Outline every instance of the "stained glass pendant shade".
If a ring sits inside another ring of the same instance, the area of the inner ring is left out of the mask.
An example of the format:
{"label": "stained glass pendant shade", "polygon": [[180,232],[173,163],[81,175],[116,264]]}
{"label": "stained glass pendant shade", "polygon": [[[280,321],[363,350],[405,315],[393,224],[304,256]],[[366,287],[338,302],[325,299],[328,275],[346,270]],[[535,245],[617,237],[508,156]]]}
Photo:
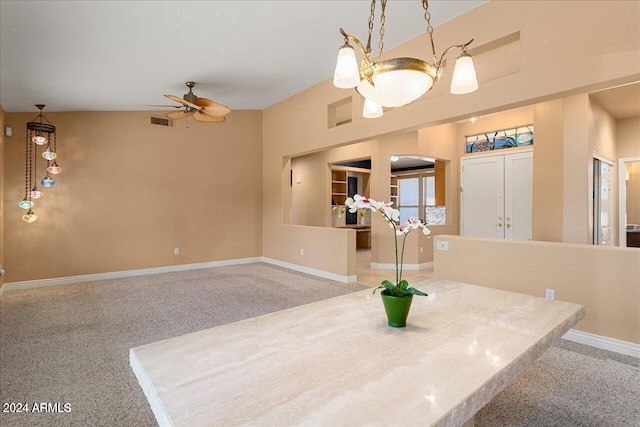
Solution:
{"label": "stained glass pendant shade", "polygon": [[53,186],[55,183],[55,181],[51,178],[49,174],[47,174],[47,176],[41,180],[41,184],[45,187],[49,188]]}

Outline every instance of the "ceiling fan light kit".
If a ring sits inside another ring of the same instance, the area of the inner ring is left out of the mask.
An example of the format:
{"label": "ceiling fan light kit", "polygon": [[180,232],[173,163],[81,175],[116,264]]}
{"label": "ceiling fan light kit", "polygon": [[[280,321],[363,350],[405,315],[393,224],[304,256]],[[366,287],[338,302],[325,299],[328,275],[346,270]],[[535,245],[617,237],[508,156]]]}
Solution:
{"label": "ceiling fan light kit", "polygon": [[[340,32],[344,38],[344,44],[340,47],[334,75],[334,85],[339,88],[348,89],[353,88],[365,98],[363,114],[364,118],[376,118],[383,115],[382,107],[401,107],[414,101],[433,88],[443,74],[443,58],[451,49],[459,48],[461,53],[456,62],[450,92],[454,94],[465,94],[477,90],[478,84],[472,58],[466,51],[473,39],[464,44],[451,46],[437,59],[433,37],[433,28],[430,23],[430,14],[427,0],[421,0],[432,52],[432,63],[413,58],[400,58],[384,59],[383,54],[387,0],[381,0],[379,55],[376,61],[371,59],[371,45],[372,33],[375,16],[376,0],[372,0],[369,21],[368,39],[366,49],[356,37],[348,34],[341,28]],[[349,41],[356,44],[361,55],[361,61],[358,66],[355,50]]]}
{"label": "ceiling fan light kit", "polygon": [[165,117],[175,120],[190,117],[197,121],[205,123],[220,123],[226,121],[226,116],[232,111],[229,107],[206,98],[197,97],[193,92],[193,88],[196,83],[190,81],[185,84],[190,89],[188,93],[184,94],[182,98],[172,95],[163,95],[169,99],[183,105],[179,106],[174,106],[174,108],[180,108],[181,110],[167,113]]}

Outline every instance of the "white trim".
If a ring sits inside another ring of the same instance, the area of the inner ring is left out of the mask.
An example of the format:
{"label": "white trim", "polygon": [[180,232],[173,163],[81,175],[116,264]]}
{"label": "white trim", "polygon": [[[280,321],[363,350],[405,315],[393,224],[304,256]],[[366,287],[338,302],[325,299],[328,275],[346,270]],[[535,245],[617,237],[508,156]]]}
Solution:
{"label": "white trim", "polygon": [[121,271],[91,274],[25,281],[6,283],[0,289],[0,295],[5,292],[10,291],[59,285],[102,280],[131,277],[154,274],[210,268],[251,263],[262,262],[262,257],[255,257],[251,258],[245,258],[187,264],[160,267]]}
{"label": "white trim", "polygon": [[593,151],[593,158],[596,159],[597,159],[608,164],[613,167],[614,166],[616,165],[616,161],[609,158],[603,155],[596,151]]}
{"label": "white trim", "polygon": [[332,280],[344,283],[357,283],[357,276],[353,275],[347,276],[316,269],[304,266],[282,261],[266,257],[262,257],[262,262],[263,262],[279,266],[285,268],[304,273]]}
{"label": "white trim", "polygon": [[582,344],[597,348],[606,350],[625,355],[640,358],[640,344],[620,340],[571,329],[561,338]]}
{"label": "white trim", "polygon": [[[410,270],[414,271],[426,269],[434,267],[434,262],[425,262],[427,263],[415,264],[403,264],[403,270]],[[370,262],[370,269],[381,270],[395,270],[396,266],[395,263],[378,263]]]}
{"label": "white trim", "polygon": [[130,365],[149,403],[157,422],[160,427],[174,427],[174,424],[156,392],[144,369],[136,355],[133,347],[130,351]]}
{"label": "white trim", "polygon": [[640,157],[618,158],[618,190],[619,196],[618,200],[619,202],[618,206],[619,218],[618,225],[619,235],[619,239],[618,243],[620,247],[626,247],[626,204],[626,164],[628,163],[640,161]]}

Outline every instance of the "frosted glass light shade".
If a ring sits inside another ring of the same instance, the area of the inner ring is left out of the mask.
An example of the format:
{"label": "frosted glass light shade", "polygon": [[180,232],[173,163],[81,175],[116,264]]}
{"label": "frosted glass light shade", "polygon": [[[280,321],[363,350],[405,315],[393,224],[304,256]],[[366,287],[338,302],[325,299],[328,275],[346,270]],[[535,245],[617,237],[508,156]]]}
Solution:
{"label": "frosted glass light shade", "polygon": [[48,175],[40,181],[43,186],[48,188],[53,186],[55,183],[56,182],[52,179],[51,179],[49,175]]}
{"label": "frosted glass light shade", "polygon": [[26,213],[26,214],[22,216],[23,221],[28,222],[26,223],[31,223],[37,220],[38,219],[37,215],[30,210]]}
{"label": "frosted glass light shade", "polygon": [[383,114],[383,110],[381,105],[369,99],[365,99],[363,111],[363,117],[368,118],[380,118]]}
{"label": "frosted glass light shade", "polygon": [[339,49],[336,67],[334,73],[334,78],[333,82],[336,87],[344,89],[355,88],[360,81],[358,66],[355,54],[355,50],[349,44]]}
{"label": "frosted glass light shade", "polygon": [[473,92],[478,89],[478,83],[472,57],[463,52],[460,57],[457,58],[451,84],[450,92],[453,94],[465,94]]}
{"label": "frosted glass light shade", "polygon": [[357,87],[358,92],[363,96],[385,107],[400,107],[412,102],[419,98],[431,88],[434,82],[431,76],[423,72],[415,70],[406,69],[402,70],[392,70],[376,74],[372,77],[375,87],[370,84],[367,80],[362,80]]}
{"label": "frosted glass light shade", "polygon": [[42,197],[43,195],[43,193],[38,189],[36,185],[35,184],[32,190],[31,189],[31,194],[30,194],[32,199],[38,199]]}
{"label": "frosted glass light shade", "polygon": [[62,168],[60,166],[59,167],[55,161],[54,162],[54,163],[48,167],[47,166],[47,171],[51,173],[52,174],[58,174],[62,172]]}
{"label": "frosted glass light shade", "polygon": [[37,135],[32,137],[32,142],[38,145],[44,145],[48,142],[47,138],[41,135]]}
{"label": "frosted glass light shade", "polygon": [[56,158],[57,156],[58,155],[49,148],[42,153],[42,157],[47,160],[52,160]]}
{"label": "frosted glass light shade", "polygon": [[23,209],[31,209],[34,205],[35,204],[31,201],[25,198],[18,203],[19,207]]}

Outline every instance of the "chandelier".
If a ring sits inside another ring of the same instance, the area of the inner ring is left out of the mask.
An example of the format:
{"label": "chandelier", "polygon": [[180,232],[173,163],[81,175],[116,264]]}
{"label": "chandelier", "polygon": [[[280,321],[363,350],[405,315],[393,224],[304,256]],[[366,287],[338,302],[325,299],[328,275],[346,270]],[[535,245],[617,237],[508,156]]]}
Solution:
{"label": "chandelier", "polygon": [[56,160],[57,156],[56,151],[57,147],[56,138],[56,128],[43,116],[42,111],[45,105],[39,104],[36,106],[40,111],[38,116],[32,121],[27,123],[27,128],[25,144],[25,195],[23,200],[18,203],[21,208],[29,210],[22,218],[25,222],[30,223],[35,221],[39,218],[32,210],[35,204],[33,200],[42,197],[43,193],[37,188],[37,151],[39,145],[47,148],[41,153],[43,158],[47,160],[47,176],[41,180],[41,184],[45,187],[51,187],[56,183],[50,176],[62,172],[62,168],[58,166]]}
{"label": "chandelier", "polygon": [[[459,48],[461,53],[456,62],[450,90],[454,94],[465,94],[475,91],[478,87],[473,60],[466,50],[473,39],[464,44],[451,46],[437,59],[433,37],[433,28],[430,23],[430,14],[427,0],[422,0],[422,6],[432,49],[432,63],[413,58],[403,58],[383,59],[386,0],[381,0],[379,55],[376,61],[371,59],[371,40],[375,16],[376,0],[372,0],[369,21],[368,39],[366,49],[356,37],[347,34],[341,27],[340,31],[344,38],[344,44],[340,47],[334,76],[334,85],[339,88],[347,89],[354,88],[365,98],[363,116],[367,118],[376,118],[383,115],[382,107],[400,107],[415,101],[432,88],[442,75],[444,57],[451,49]],[[349,41],[353,42],[358,46],[361,56],[361,64],[357,63],[355,50]]]}

